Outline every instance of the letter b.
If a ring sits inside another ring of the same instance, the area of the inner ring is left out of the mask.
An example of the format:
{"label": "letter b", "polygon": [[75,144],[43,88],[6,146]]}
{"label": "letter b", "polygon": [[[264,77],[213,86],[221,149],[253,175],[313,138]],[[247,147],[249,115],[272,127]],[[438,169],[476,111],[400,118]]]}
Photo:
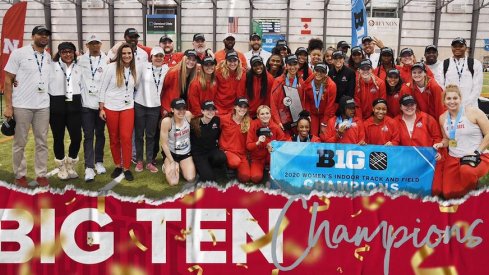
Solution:
{"label": "letter b", "polygon": [[318,148],[317,153],[319,157],[317,164],[316,162],[316,167],[333,167],[335,166],[334,155],[335,157],[334,151],[330,150],[319,149]]}

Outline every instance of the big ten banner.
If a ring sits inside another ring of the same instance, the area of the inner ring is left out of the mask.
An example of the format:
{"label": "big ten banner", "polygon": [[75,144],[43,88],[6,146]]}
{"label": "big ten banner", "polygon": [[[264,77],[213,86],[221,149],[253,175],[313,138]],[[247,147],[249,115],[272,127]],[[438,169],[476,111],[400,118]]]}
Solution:
{"label": "big ten banner", "polygon": [[146,15],[147,33],[150,34],[175,34],[176,26],[176,15],[174,14],[152,14],[150,15]]}
{"label": "big ten banner", "polygon": [[[399,18],[387,18],[373,17],[367,19],[368,25],[368,29],[369,35],[381,39],[384,45],[388,45],[394,50],[398,48],[399,24]],[[397,53],[394,53],[394,56],[397,56]]]}
{"label": "big ten banner", "polygon": [[430,147],[387,146],[369,145],[365,146],[344,144],[320,143],[272,142],[273,150],[271,157],[270,173],[272,178],[271,187],[280,189],[290,194],[307,194],[314,190],[326,192],[347,193],[351,194],[360,191],[370,191],[374,189],[380,189],[394,194],[406,191],[423,196],[430,196],[435,162],[435,150]]}

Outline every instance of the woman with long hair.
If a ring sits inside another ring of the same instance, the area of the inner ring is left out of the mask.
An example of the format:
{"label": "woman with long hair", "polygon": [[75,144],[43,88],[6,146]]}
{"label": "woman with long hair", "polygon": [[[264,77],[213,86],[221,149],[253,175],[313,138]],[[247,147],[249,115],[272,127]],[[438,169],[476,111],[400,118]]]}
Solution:
{"label": "woman with long hair", "polygon": [[228,51],[226,54],[226,59],[219,63],[216,70],[217,88],[217,92],[215,96],[215,103],[220,116],[232,112],[234,106],[233,104],[235,99],[245,95],[246,72],[240,60],[236,51]]}
{"label": "woman with long hair", "polygon": [[[75,53],[76,49],[75,45],[70,42],[63,42],[58,45],[58,51],[51,64],[52,69],[52,73],[50,77],[49,93],[50,99],[50,118],[49,122],[53,136],[53,149],[55,157],[55,162],[60,171],[57,174],[58,178],[64,180],[78,177],[75,167],[79,160],[78,155],[81,145],[82,136],[81,129],[82,118],[81,117],[82,106],[81,93],[82,90],[81,67],[77,66]],[[64,139],[66,129],[68,130],[70,141],[68,156],[65,156]]]}
{"label": "woman with long hair", "polygon": [[164,118],[169,112],[171,108],[171,102],[176,98],[181,98],[187,101],[188,99],[188,93],[190,85],[196,74],[197,70],[197,52],[194,50],[186,50],[182,59],[178,64],[170,69],[166,75],[164,81],[163,86],[163,90],[161,98],[161,107],[162,105],[161,113]]}
{"label": "woman with long hair", "polygon": [[[144,150],[146,153],[146,169],[153,173],[159,172],[157,168],[152,162],[155,157],[153,153],[155,145],[155,138],[158,128],[159,117],[161,108],[161,93],[164,79],[168,69],[168,65],[163,65],[164,59],[164,50],[160,47],[154,47],[150,53],[151,62],[144,62],[140,65],[138,73],[139,84],[136,92],[134,102],[135,120],[134,124],[136,155],[136,162],[135,172],[142,172],[144,168]],[[143,146],[146,142],[146,147]]]}
{"label": "woman with long hair", "polygon": [[160,143],[162,147],[164,155],[164,163],[161,169],[164,171],[168,184],[172,186],[179,184],[180,174],[180,170],[186,182],[195,182],[196,170],[191,153],[190,131],[190,122],[192,115],[187,109],[187,105],[184,99],[180,98],[177,98],[171,101],[171,111],[168,116],[163,119],[161,123],[160,138]]}
{"label": "woman with long hair", "polygon": [[322,132],[323,132],[327,122],[330,118],[334,116],[336,110],[335,106],[336,92],[336,85],[332,79],[328,76],[327,71],[328,70],[325,64],[319,64],[315,66],[313,75],[307,80],[303,84],[304,101],[305,109],[310,111],[311,125],[311,133],[317,136]]}
{"label": "woman with long hair", "polygon": [[[433,117],[417,109],[417,104],[415,98],[411,95],[406,94],[399,99],[399,102],[401,113],[395,118],[398,124],[400,141],[399,145],[404,146],[421,146],[430,147],[442,140],[442,136],[439,124]],[[441,195],[443,166],[446,156],[446,151],[440,149],[435,157],[437,161],[434,174],[432,188],[432,195]],[[445,156],[443,159],[441,155]]]}
{"label": "woman with long hair", "polygon": [[399,69],[397,65],[395,65],[394,54],[393,50],[389,47],[385,47],[381,49],[379,61],[376,68],[374,70],[374,74],[378,77],[383,80],[386,80],[387,74],[388,71],[392,69]]}
{"label": "woman with long hair", "polygon": [[226,164],[226,156],[223,151],[218,148],[218,141],[221,134],[221,120],[216,114],[216,108],[214,102],[211,100],[206,100],[201,106],[201,115],[193,118],[190,123],[191,127],[191,134],[190,136],[192,157],[197,171],[199,175],[199,181],[205,182],[210,181],[216,181],[216,169],[221,168],[221,172]]}
{"label": "woman with long hair", "polygon": [[351,49],[351,53],[350,57],[348,61],[348,67],[357,72],[360,66],[361,61],[365,59],[365,56],[361,47],[360,46],[356,46],[352,48]]}
{"label": "woman with long hair", "polygon": [[290,138],[289,141],[296,142],[321,142],[320,138],[318,136],[311,133],[311,121],[310,114],[308,111],[304,110],[299,113],[299,118],[297,122],[297,134],[293,134]]}
{"label": "woman with long hair", "polygon": [[355,93],[354,97],[357,109],[356,115],[360,117],[364,121],[372,115],[372,104],[376,98],[381,98],[386,99],[386,91],[385,82],[383,81],[372,73],[372,62],[368,59],[363,59],[359,67],[356,83]]}
{"label": "woman with long hair", "polygon": [[381,145],[399,145],[399,132],[397,124],[395,120],[387,116],[387,102],[384,98],[379,98],[374,100],[372,104],[372,109],[373,113],[371,117],[364,121],[365,135],[365,140],[366,144]]}
{"label": "woman with long hair", "polygon": [[251,161],[251,181],[256,184],[260,182],[263,178],[264,170],[265,166],[270,163],[270,153],[273,149],[270,143],[273,140],[278,140],[283,141],[287,139],[282,131],[271,119],[270,107],[262,105],[257,108],[257,119],[252,122],[247,135],[247,148],[250,153]]}
{"label": "woman with long hair", "polygon": [[363,121],[357,116],[355,116],[355,102],[353,98],[348,96],[343,96],[340,100],[338,109],[335,116],[329,119],[325,132],[320,134],[321,141],[328,143],[356,144],[365,145],[365,135]]}
{"label": "woman with long hair", "polygon": [[202,68],[197,72],[197,76],[191,83],[189,89],[188,99],[189,111],[195,116],[201,115],[201,107],[204,102],[208,100],[214,100],[216,93],[217,89],[216,80],[216,72],[215,74],[216,63],[214,58],[209,56],[210,57],[205,57],[202,63]]}
{"label": "woman with long hair", "polygon": [[311,74],[312,76],[312,71],[309,65],[308,53],[307,49],[303,47],[299,47],[295,52],[296,57],[297,55],[299,67],[298,76],[304,81],[308,79]]}
{"label": "woman with long hair", "polygon": [[[393,118],[400,114],[400,105],[399,101],[402,96],[406,94],[410,94],[410,89],[402,89],[405,85],[400,77],[400,73],[398,69],[393,68],[389,70],[388,69],[385,80],[386,92],[386,99],[388,103],[388,113],[387,115]],[[380,65],[377,69],[381,67]],[[382,55],[381,58],[382,60]]]}
{"label": "woman with long hair", "polygon": [[284,61],[280,55],[281,54],[272,54],[266,63],[266,68],[269,73],[275,78],[279,77],[283,74],[284,70],[284,65],[285,67]]}
{"label": "woman with long hair", "polygon": [[[411,48],[403,48],[400,52],[400,61],[401,65],[397,68],[400,70],[400,76],[404,83],[410,83],[412,80],[412,74],[411,76],[412,67],[417,61],[414,52]],[[432,72],[429,68],[426,68],[426,73],[430,78],[434,79],[434,76]]]}
{"label": "woman with long hair", "polygon": [[116,178],[123,172],[126,180],[131,181],[134,179],[130,169],[132,153],[132,136],[134,125],[134,92],[137,85],[137,75],[134,54],[130,44],[124,43],[118,48],[116,60],[108,66],[106,70],[101,84],[99,104],[100,111],[99,116],[106,121],[109,134],[111,151],[114,162],[115,168],[111,175],[112,178]]}
{"label": "woman with long hair", "polygon": [[237,178],[240,182],[245,183],[250,181],[250,164],[247,156],[246,143],[247,135],[250,128],[251,120],[248,110],[249,110],[249,102],[247,98],[243,97],[236,98],[234,109],[232,113],[227,115],[221,116],[221,135],[219,139],[219,146],[226,156],[227,160],[227,165],[229,169],[237,171]]}
{"label": "woman with long hair", "polygon": [[330,70],[334,68],[333,59],[333,54],[336,50],[336,49],[332,47],[328,47],[325,52],[324,54],[323,63],[327,65],[328,66],[328,70]]}
{"label": "woman with long hair", "polygon": [[253,56],[250,61],[251,69],[247,72],[246,77],[246,95],[249,101],[249,113],[252,118],[256,118],[256,111],[259,105],[270,105],[270,97],[274,79],[265,69],[262,58],[259,56]]}
{"label": "woman with long hair", "polygon": [[443,91],[434,78],[428,76],[426,70],[425,64],[420,62],[414,64],[411,68],[412,78],[411,82],[407,83],[402,89],[404,94],[412,94],[416,100],[420,110],[432,116],[436,119],[446,110],[442,102]]}
{"label": "woman with long hair", "polygon": [[440,116],[439,123],[442,129],[443,138],[442,141],[433,145],[434,149],[444,148],[448,147],[448,154],[443,171],[443,180],[441,192],[445,199],[458,198],[462,197],[472,190],[476,189],[479,178],[485,175],[489,172],[489,152],[487,149],[489,145],[489,121],[486,115],[480,109],[472,107],[462,107],[461,91],[457,85],[448,85],[443,96],[443,102],[448,110]]}

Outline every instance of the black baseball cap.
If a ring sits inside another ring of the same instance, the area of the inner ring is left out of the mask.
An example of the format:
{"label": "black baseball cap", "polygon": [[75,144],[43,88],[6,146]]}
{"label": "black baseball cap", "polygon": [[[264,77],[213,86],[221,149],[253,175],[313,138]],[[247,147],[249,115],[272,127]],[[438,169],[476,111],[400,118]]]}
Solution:
{"label": "black baseball cap", "polygon": [[71,51],[76,52],[76,46],[71,42],[63,42],[58,45],[58,51],[61,52],[63,50],[67,50],[65,49],[73,50]]}
{"label": "black baseball cap", "polygon": [[300,47],[296,49],[295,54],[296,55],[301,54],[299,53],[303,53],[308,54],[307,49],[304,47]]}
{"label": "black baseball cap", "polygon": [[216,63],[215,59],[211,56],[208,56],[207,58],[206,56],[202,62],[203,66],[204,65],[212,64],[215,65]]}
{"label": "black baseball cap", "polygon": [[343,58],[345,57],[343,51],[339,50],[335,51],[334,51],[332,55],[332,58],[335,59]]}
{"label": "black baseball cap", "polygon": [[393,52],[392,48],[388,47],[385,47],[381,49],[380,54],[380,55],[389,54],[393,56],[394,55]]}
{"label": "black baseball cap", "polygon": [[226,60],[232,60],[234,59],[239,60],[238,53],[235,51],[228,51],[226,54]]}
{"label": "black baseball cap", "polygon": [[171,108],[178,109],[182,108],[186,108],[187,106],[187,105],[184,99],[180,98],[176,98],[171,101]]}
{"label": "black baseball cap", "polygon": [[322,63],[317,64],[314,68],[314,71],[322,70],[323,72],[327,73],[328,70],[326,65]]}
{"label": "black baseball cap", "polygon": [[194,34],[193,39],[193,41],[201,40],[205,41],[205,37],[204,34],[200,33],[196,33],[198,34]]}
{"label": "black baseball cap", "polygon": [[412,104],[416,104],[416,101],[412,95],[406,94],[402,96],[399,101],[400,104],[406,106]]}
{"label": "black baseball cap", "polygon": [[285,63],[288,64],[294,63],[298,63],[298,59],[297,56],[292,54],[293,55],[289,55],[285,57]]}
{"label": "black baseball cap", "polygon": [[237,98],[236,99],[234,105],[237,106],[238,106],[242,107],[242,105],[247,105],[245,106],[249,107],[249,102],[247,98],[245,97],[239,97]]}
{"label": "black baseball cap", "polygon": [[362,38],[362,44],[368,41],[373,41],[373,38],[370,36],[366,36]]}
{"label": "black baseball cap", "polygon": [[453,39],[451,43],[451,46],[454,46],[456,44],[462,44],[466,46],[466,41],[465,39],[461,37],[456,37],[458,38]]}
{"label": "black baseball cap", "polygon": [[127,28],[124,33],[124,36],[130,36],[128,37],[135,36],[140,37],[140,36],[138,32],[135,28]]}
{"label": "black baseball cap", "polygon": [[37,25],[39,26],[34,27],[32,31],[32,35],[44,33],[47,33],[47,35],[51,35],[51,31],[49,29],[48,30],[46,26],[42,25]]}
{"label": "black baseball cap", "polygon": [[386,100],[382,98],[378,98],[373,101],[372,106],[376,106],[377,104],[382,103],[386,105],[388,105]]}
{"label": "black baseball cap", "polygon": [[368,67],[370,69],[372,68],[372,64],[371,60],[367,59],[363,59],[360,63],[359,68]]}
{"label": "black baseball cap", "polygon": [[287,48],[287,44],[286,40],[280,39],[282,40],[277,40],[276,45],[277,48],[283,47]]}
{"label": "black baseball cap", "polygon": [[353,55],[355,53],[363,53],[363,51],[361,47],[360,46],[356,46],[352,48],[351,49],[351,54]]}
{"label": "black baseball cap", "polygon": [[411,56],[412,55],[414,55],[414,53],[412,49],[410,48],[404,48],[400,51],[400,55],[402,58],[402,56],[407,54]]}
{"label": "black baseball cap", "polygon": [[419,68],[426,72],[426,69],[424,63],[420,62],[416,62],[418,63],[413,64],[411,68],[411,72],[412,71],[417,68]]}
{"label": "black baseball cap", "polygon": [[387,72],[387,76],[390,76],[395,75],[396,77],[400,77],[400,72],[397,68],[393,68],[391,69]]}
{"label": "black baseball cap", "polygon": [[196,51],[192,49],[189,49],[185,51],[184,54],[184,55],[188,57],[193,56],[197,58],[197,53]]}
{"label": "black baseball cap", "polygon": [[9,119],[7,121],[7,119],[3,122],[0,131],[1,129],[2,134],[3,134],[6,136],[13,136],[15,133],[15,129],[16,123],[13,117]]}
{"label": "black baseball cap", "polygon": [[202,103],[201,108],[203,110],[209,110],[211,109],[216,110],[216,105],[215,107],[214,101],[211,100],[207,100]]}
{"label": "black baseball cap", "polygon": [[261,36],[260,35],[256,33],[252,33],[250,36],[250,41],[254,39],[255,38],[259,38],[257,39],[261,40]]}
{"label": "black baseball cap", "polygon": [[339,107],[343,109],[351,108],[355,108],[356,105],[354,99],[351,97],[346,95],[341,97],[339,103]]}
{"label": "black baseball cap", "polygon": [[350,45],[345,41],[339,41],[337,44],[337,49],[346,48],[344,47],[350,48]]}
{"label": "black baseball cap", "polygon": [[259,63],[263,64],[263,60],[260,56],[256,55],[254,56],[250,59],[250,63],[252,66],[256,63]]}
{"label": "black baseball cap", "polygon": [[431,50],[436,50],[434,51],[438,52],[437,46],[433,45],[429,45],[425,47],[425,53]]}
{"label": "black baseball cap", "polygon": [[173,42],[173,41],[170,36],[169,36],[165,34],[165,35],[162,36],[159,41],[160,43],[164,42],[168,40],[168,41]]}

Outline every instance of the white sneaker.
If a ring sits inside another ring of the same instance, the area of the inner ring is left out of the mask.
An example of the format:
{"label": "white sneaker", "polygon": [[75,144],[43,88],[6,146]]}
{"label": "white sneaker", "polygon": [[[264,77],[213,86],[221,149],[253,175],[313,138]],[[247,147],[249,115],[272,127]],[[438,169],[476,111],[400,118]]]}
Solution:
{"label": "white sneaker", "polygon": [[95,175],[96,175],[94,170],[91,168],[86,168],[85,171],[85,182],[89,182],[94,180]]}
{"label": "white sneaker", "polygon": [[106,172],[106,168],[104,167],[102,162],[97,162],[95,165],[95,167],[97,174],[105,174]]}

